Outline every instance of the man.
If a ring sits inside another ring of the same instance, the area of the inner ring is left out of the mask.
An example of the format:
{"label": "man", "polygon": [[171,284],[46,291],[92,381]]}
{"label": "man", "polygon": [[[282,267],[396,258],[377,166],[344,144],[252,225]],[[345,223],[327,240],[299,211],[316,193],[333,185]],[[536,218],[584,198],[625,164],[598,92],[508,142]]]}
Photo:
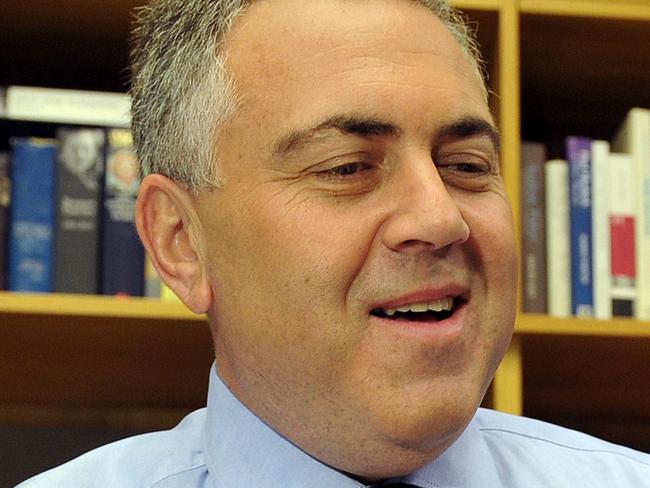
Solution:
{"label": "man", "polygon": [[216,353],[207,409],[193,413],[172,431],[136,437],[94,451],[24,486],[289,487],[355,487],[402,482],[421,487],[650,486],[650,457],[548,425],[477,409],[508,344],[514,323],[516,274],[512,218],[500,175],[498,134],[488,109],[479,61],[463,26],[443,2],[419,0],[314,0],[198,1],[161,0],[143,12],[134,59],[133,126],[144,174],[137,210],[138,231],[162,278],[191,310],[208,315]]}

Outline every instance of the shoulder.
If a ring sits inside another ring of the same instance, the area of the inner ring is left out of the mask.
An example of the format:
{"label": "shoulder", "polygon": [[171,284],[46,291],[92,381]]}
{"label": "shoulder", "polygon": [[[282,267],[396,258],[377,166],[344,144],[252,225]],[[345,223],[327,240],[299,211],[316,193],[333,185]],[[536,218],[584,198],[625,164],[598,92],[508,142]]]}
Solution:
{"label": "shoulder", "polygon": [[[650,487],[650,455],[610,443],[585,434],[540,421],[505,414],[489,410],[481,409],[477,414],[475,424],[487,444],[502,479],[515,480],[524,483],[534,480],[546,480],[544,484],[535,485],[554,487],[565,486],[616,487]],[[519,486],[519,482],[512,485]]]}
{"label": "shoulder", "polygon": [[93,450],[63,465],[41,474],[21,484],[16,488],[34,488],[58,486],[64,486],[68,488],[89,488],[95,486],[105,488],[125,488],[132,487],[165,488],[175,486],[203,486],[200,481],[206,479],[207,471],[201,447],[202,426],[205,414],[203,409],[194,412],[186,417],[174,428],[170,430],[139,435],[118,441]]}

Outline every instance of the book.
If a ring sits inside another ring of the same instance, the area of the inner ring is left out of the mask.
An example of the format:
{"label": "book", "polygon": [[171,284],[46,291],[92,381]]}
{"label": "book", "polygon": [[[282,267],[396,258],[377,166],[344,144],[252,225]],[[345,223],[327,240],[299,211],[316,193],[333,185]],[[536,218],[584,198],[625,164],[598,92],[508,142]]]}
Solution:
{"label": "book", "polygon": [[164,302],[181,303],[180,299],[177,296],[161,279],[151,260],[148,255],[145,255],[145,295],[147,298],[156,299]]}
{"label": "book", "polygon": [[555,317],[569,317],[571,313],[571,280],[570,247],[569,172],[568,163],[564,160],[556,159],[547,162],[544,167],[545,191],[547,266],[547,292],[548,314]]}
{"label": "book", "polygon": [[58,151],[57,166],[57,190],[56,199],[57,213],[55,237],[54,268],[54,291],[64,293],[77,293],[94,294],[98,292],[99,275],[98,270],[100,187],[104,157],[104,133],[103,129],[80,128],[61,128],[57,130]]}
{"label": "book", "polygon": [[137,159],[132,144],[132,137],[129,129],[107,129],[106,144],[106,166],[104,176],[103,212],[101,235],[101,293],[107,295],[144,296],[144,277],[145,271],[144,248],[140,241],[134,224],[136,199],[139,186]]}
{"label": "book", "polygon": [[10,231],[8,251],[8,289],[12,291],[39,292],[52,292],[53,238],[55,211],[54,199],[55,185],[56,145],[54,140],[27,138],[11,139],[12,153],[12,191],[10,213]]}
{"label": "book", "polygon": [[148,254],[145,253],[145,271],[144,292],[144,296],[148,298],[155,299],[161,299],[161,281],[159,276]]}
{"label": "book", "polygon": [[92,125],[126,127],[130,126],[130,98],[127,94],[94,91],[47,88],[41,87],[11,86],[6,88],[4,116],[9,119],[66,124]]}
{"label": "book", "polygon": [[635,317],[640,320],[650,320],[650,113],[650,109],[633,108],[628,113],[612,143],[612,147],[616,152],[627,153],[631,156],[635,175],[634,182],[636,229],[635,239],[636,291]]}
{"label": "book", "polygon": [[544,173],[544,164],[546,160],[546,149],[543,144],[534,142],[522,142],[521,169],[521,215],[522,245],[523,311],[533,313],[547,313],[547,296],[545,218]]}
{"label": "book", "polygon": [[628,154],[609,153],[609,172],[608,179],[611,197],[609,213],[611,266],[611,306],[613,315],[630,317],[634,316],[637,298],[636,287],[636,259],[635,246],[636,224],[635,173],[632,159]]}
{"label": "book", "polygon": [[592,201],[591,186],[592,182],[591,167],[591,139],[584,137],[572,137],[566,138],[566,157],[569,167],[570,238],[571,250],[572,314],[577,317],[593,317],[592,247]]}
{"label": "book", "polygon": [[4,87],[0,87],[0,118],[6,118],[6,88]]}
{"label": "book", "polygon": [[6,289],[6,269],[7,265],[6,252],[8,238],[9,224],[9,210],[11,199],[10,161],[9,154],[4,151],[0,151],[0,290]]}
{"label": "book", "polygon": [[165,302],[178,303],[182,303],[178,297],[172,289],[163,282],[161,282],[161,301]]}
{"label": "book", "polygon": [[610,158],[610,146],[608,142],[594,139],[591,146],[592,160],[592,242],[593,296],[593,312],[595,318],[604,320],[612,318],[612,312],[610,250],[610,205],[609,201],[610,185],[610,178],[609,165],[613,162]]}

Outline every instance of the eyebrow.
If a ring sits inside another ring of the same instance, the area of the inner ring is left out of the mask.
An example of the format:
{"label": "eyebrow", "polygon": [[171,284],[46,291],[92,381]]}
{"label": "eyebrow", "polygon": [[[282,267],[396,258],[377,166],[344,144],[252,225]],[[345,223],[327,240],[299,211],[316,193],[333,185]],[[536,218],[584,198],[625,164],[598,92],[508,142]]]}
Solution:
{"label": "eyebrow", "polygon": [[321,142],[329,137],[329,132],[336,131],[345,134],[357,135],[363,137],[384,136],[388,136],[392,137],[399,136],[400,130],[393,124],[368,117],[359,117],[340,115],[336,115],[310,128],[301,130],[296,130],[281,138],[274,145],[273,154],[277,157],[285,157],[290,153],[303,147],[313,142]]}
{"label": "eyebrow", "polygon": [[[360,117],[340,115],[336,115],[310,128],[294,131],[280,138],[273,146],[273,155],[282,158],[295,151],[311,143],[322,142],[331,136],[330,131],[336,131],[345,134],[351,134],[363,137],[382,136],[398,137],[401,133],[400,129],[394,124],[368,117]],[[500,150],[500,134],[497,128],[485,119],[474,117],[465,117],[445,125],[438,129],[436,136],[437,140],[447,138],[460,139],[481,136],[488,138],[498,154]]]}
{"label": "eyebrow", "polygon": [[485,119],[474,117],[466,117],[443,126],[438,131],[436,135],[438,140],[447,138],[460,139],[475,137],[485,137],[490,140],[498,155],[501,145],[501,137],[498,129],[492,124]]}

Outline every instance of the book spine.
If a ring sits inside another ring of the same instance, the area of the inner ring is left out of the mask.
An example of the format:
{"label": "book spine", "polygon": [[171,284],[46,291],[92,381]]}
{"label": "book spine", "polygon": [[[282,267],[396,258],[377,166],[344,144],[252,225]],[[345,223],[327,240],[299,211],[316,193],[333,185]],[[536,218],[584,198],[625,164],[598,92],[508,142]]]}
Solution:
{"label": "book spine", "polygon": [[635,213],[636,207],[635,200],[635,176],[632,158],[626,154],[610,153],[609,158],[609,183],[611,195],[609,218],[611,241],[611,280],[612,284],[611,297],[612,315],[632,317],[636,308],[636,277],[635,240],[636,230]]}
{"label": "book spine", "polygon": [[635,317],[640,320],[650,321],[650,109],[632,109],[638,121],[635,133],[637,184],[637,189],[636,193],[638,197],[636,217],[638,223],[636,245],[637,297]]}
{"label": "book spine", "polygon": [[144,294],[145,297],[153,299],[161,299],[161,281],[159,276],[149,256],[145,252],[145,271]]}
{"label": "book spine", "polygon": [[100,190],[99,192],[100,178],[103,172],[104,131],[100,129],[80,128],[62,128],[57,131],[57,138],[59,146],[57,168],[57,220],[55,236],[54,283],[54,291],[65,293],[79,293],[94,294],[98,292],[99,204]]}
{"label": "book spine", "polygon": [[593,317],[592,247],[592,237],[591,166],[591,140],[583,137],[569,137],[566,141],[566,153],[569,166],[570,194],[570,217],[572,292],[572,313],[578,317]]}
{"label": "book spine", "polygon": [[0,154],[0,290],[6,289],[7,250],[7,246],[9,230],[9,210],[11,199],[10,159],[7,152],[2,151]]}
{"label": "book spine", "polygon": [[0,118],[7,118],[6,101],[6,88],[4,87],[0,87]]}
{"label": "book spine", "polygon": [[546,267],[545,218],[544,207],[545,203],[544,190],[544,164],[546,160],[546,150],[543,144],[525,141],[522,145],[521,189],[522,193],[521,197],[522,207],[521,215],[522,237],[523,306],[523,311],[533,313],[547,313],[547,303],[546,290],[547,286]]}
{"label": "book spine", "polygon": [[635,197],[635,254],[636,276],[636,299],[634,315],[638,320],[650,320],[650,109],[633,108],[629,112],[625,120],[622,124],[613,143],[613,148],[619,152],[628,153],[631,157],[634,170],[634,188],[633,193]]}
{"label": "book spine", "polygon": [[170,288],[163,282],[161,285],[161,301],[166,302],[181,303],[181,301],[171,288]]}
{"label": "book spine", "polygon": [[567,317],[571,315],[571,282],[570,261],[569,170],[566,160],[551,160],[545,164],[546,236],[547,258],[546,264],[548,281],[547,290],[549,315],[556,317]]}
{"label": "book spine", "polygon": [[10,119],[58,123],[65,124],[99,125],[121,127],[129,127],[130,99],[128,95],[120,93],[21,86],[11,86],[6,89],[6,105],[5,116]]}
{"label": "book spine", "polygon": [[107,295],[143,296],[145,267],[144,258],[144,249],[139,239],[134,223],[136,197],[139,185],[137,160],[132,145],[131,132],[127,129],[109,129],[107,133],[106,156],[106,169],[104,179],[103,211],[101,247],[101,293]]}
{"label": "book spine", "polygon": [[592,245],[593,267],[593,295],[594,317],[603,320],[610,319],[612,315],[611,284],[610,255],[609,191],[609,176],[610,150],[609,143],[605,141],[593,141],[591,149],[592,153]]}
{"label": "book spine", "polygon": [[54,203],[56,148],[54,141],[29,139],[13,139],[12,144],[12,204],[10,210],[10,225],[8,282],[8,289],[12,291],[41,292],[52,292],[53,240],[53,231],[55,215]]}

